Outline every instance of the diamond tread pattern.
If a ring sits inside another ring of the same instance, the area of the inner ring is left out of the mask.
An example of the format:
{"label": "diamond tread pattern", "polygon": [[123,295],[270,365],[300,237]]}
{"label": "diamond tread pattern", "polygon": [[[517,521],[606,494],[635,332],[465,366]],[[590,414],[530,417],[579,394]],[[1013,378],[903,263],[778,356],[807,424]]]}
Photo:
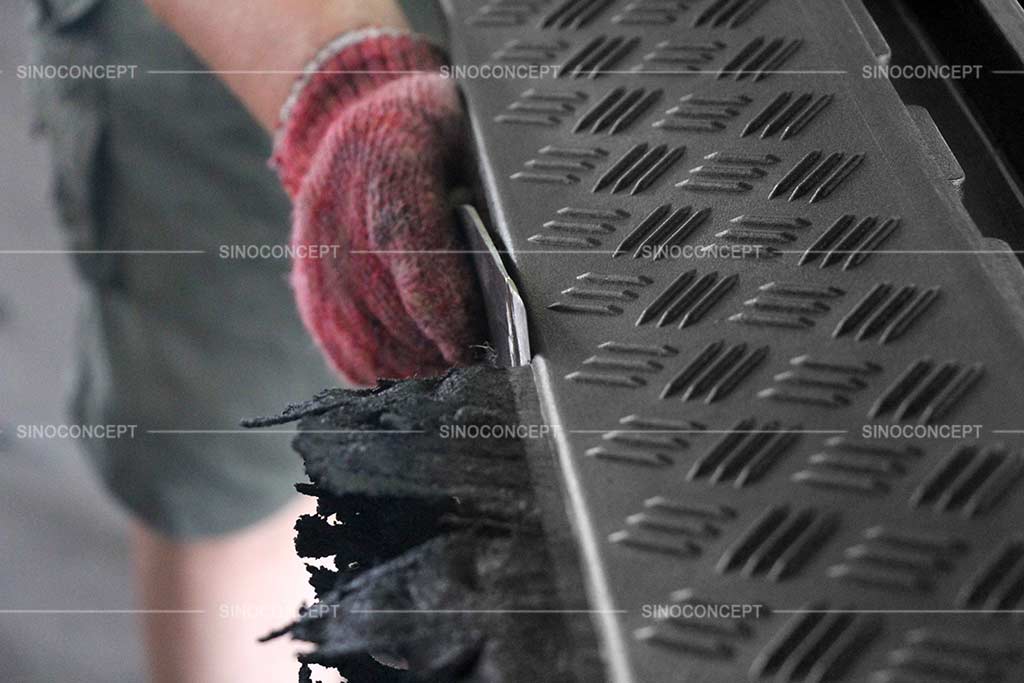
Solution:
{"label": "diamond tread pattern", "polygon": [[[553,76],[531,80],[467,78],[464,83],[493,228],[503,241],[527,306],[538,386],[557,437],[563,474],[588,566],[593,607],[610,611],[599,619],[612,681],[797,681],[960,682],[1024,679],[1024,640],[1018,615],[982,612],[1024,610],[1024,493],[1019,430],[1024,429],[1024,347],[1019,310],[1003,292],[1021,281],[1015,258],[981,237],[959,203],[955,170],[923,118],[904,107],[887,80],[863,78],[861,69],[884,60],[884,45],[859,2],[788,0],[447,0],[455,64],[551,66]],[[759,619],[651,619],[644,605],[764,604]],[[865,439],[864,426],[875,425],[982,425],[976,438]],[[679,258],[692,246],[747,247],[748,258]]]}

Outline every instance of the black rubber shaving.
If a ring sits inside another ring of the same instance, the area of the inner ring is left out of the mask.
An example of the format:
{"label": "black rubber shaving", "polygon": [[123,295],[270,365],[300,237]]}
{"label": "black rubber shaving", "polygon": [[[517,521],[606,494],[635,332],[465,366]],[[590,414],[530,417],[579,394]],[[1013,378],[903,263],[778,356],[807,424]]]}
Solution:
{"label": "black rubber shaving", "polygon": [[[253,422],[261,426],[300,420],[294,447],[302,457],[311,482],[297,486],[300,492],[318,499],[318,513],[298,519],[296,548],[305,558],[333,558],[336,569],[310,567],[310,579],[319,600],[280,633],[315,644],[315,650],[303,656],[299,681],[313,682],[307,664],[330,666],[354,683],[381,681],[413,681],[495,683],[599,681],[603,678],[568,526],[545,438],[458,438],[453,427],[471,425],[507,427],[541,425],[530,369],[500,370],[482,366],[453,371],[442,378],[386,383],[373,390],[321,392],[312,402],[290,407],[283,416]],[[402,670],[377,661],[405,662]]]}

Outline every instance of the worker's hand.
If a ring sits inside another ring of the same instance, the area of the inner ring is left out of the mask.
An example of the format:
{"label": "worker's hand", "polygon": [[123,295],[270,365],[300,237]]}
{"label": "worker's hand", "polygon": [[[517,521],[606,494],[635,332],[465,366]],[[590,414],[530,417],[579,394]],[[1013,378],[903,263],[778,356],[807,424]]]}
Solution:
{"label": "worker's hand", "polygon": [[[407,34],[370,30],[341,45],[330,46],[314,72],[303,79],[286,109],[273,160],[294,203],[293,246],[298,247],[293,265],[292,282],[302,319],[333,366],[352,382],[374,384],[377,378],[435,374],[469,359],[473,345],[482,341],[477,285],[447,198],[453,169],[464,153],[462,112],[455,85],[437,72],[443,61],[434,47]],[[324,255],[315,253],[323,245],[337,245]]]}

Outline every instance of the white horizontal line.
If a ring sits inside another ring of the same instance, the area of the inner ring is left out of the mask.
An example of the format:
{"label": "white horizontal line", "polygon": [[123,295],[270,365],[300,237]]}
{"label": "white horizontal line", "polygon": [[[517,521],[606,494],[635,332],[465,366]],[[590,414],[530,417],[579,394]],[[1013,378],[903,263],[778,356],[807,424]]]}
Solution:
{"label": "white horizontal line", "polygon": [[775,614],[889,614],[912,615],[956,615],[965,614],[969,615],[1014,614],[1024,614],[1024,610],[975,610],[959,609],[937,610],[845,610],[839,609],[831,610],[797,609],[795,610],[769,610]]}
{"label": "white horizontal line", "polygon": [[647,434],[671,434],[675,433],[682,434],[845,434],[849,430],[721,430],[648,430],[644,429],[630,430],[613,428],[601,430],[567,430],[571,433],[584,434],[605,433],[609,432]]}
{"label": "white horizontal line", "polygon": [[[437,69],[414,70],[319,70],[311,71],[288,69],[281,70],[267,69],[246,70],[172,69],[150,69],[145,72],[151,75],[302,75],[310,73],[331,75],[336,74],[364,75],[395,74],[403,75],[441,73]],[[835,75],[847,75],[849,70],[723,70],[719,69],[707,70],[686,70],[586,70],[586,73],[605,75]],[[504,70],[532,67],[537,68],[558,69],[560,65],[552,64],[535,65],[511,63],[487,64],[500,74]],[[479,67],[483,65],[457,65],[451,68],[456,75],[460,69]],[[506,80],[541,80],[533,77],[527,78],[520,79],[510,78]]]}
{"label": "white horizontal line", "polygon": [[[869,252],[862,252],[858,250],[804,250],[775,250],[779,254],[794,254],[801,255],[810,252],[816,254],[831,254],[846,255],[860,253],[899,255],[945,255],[972,254],[976,255],[995,254],[999,255],[1024,254],[1024,250],[873,250]],[[355,254],[402,254],[463,255],[488,254],[493,252],[486,250],[351,250],[344,253]],[[514,256],[533,254],[614,254],[619,250],[602,250],[590,249],[568,250],[545,250],[523,249],[518,251],[496,250],[496,253]],[[690,260],[689,259],[666,259],[664,260]]]}
{"label": "white horizontal line", "polygon": [[161,430],[146,430],[146,434],[201,435],[240,434],[252,435],[267,434],[287,434],[292,435],[301,434],[424,434],[426,430],[294,430],[282,430],[262,429],[258,427],[246,429],[214,429],[202,430],[198,429],[182,430],[165,429]]}
{"label": "white horizontal line", "polygon": [[[623,429],[616,427],[601,429],[566,429],[559,425],[538,425],[554,429],[562,430],[575,434],[600,434],[609,432],[647,434],[846,434],[850,430],[805,430],[801,429],[759,430],[702,429],[680,430]],[[277,430],[255,427],[246,429],[219,429],[201,430],[197,429],[183,430],[166,429],[160,430],[146,430],[146,434],[163,435],[181,435],[260,434],[409,434],[429,434],[430,430]],[[525,428],[530,425],[517,425]]]}
{"label": "white horizontal line", "polygon": [[834,251],[815,249],[809,250],[778,250],[777,253],[786,254],[803,254],[809,252],[815,254],[844,254],[863,253],[873,255],[879,254],[902,255],[946,255],[969,254],[1024,254],[1024,251],[1018,250],[908,250],[872,250],[864,252],[857,250]]}
{"label": "white horizontal line", "polygon": [[0,609],[0,615],[127,615],[156,614],[186,615],[193,614],[205,614],[206,610],[151,610],[129,609],[73,609],[69,610],[47,609]]}
{"label": "white horizontal line", "polygon": [[604,75],[844,75],[848,74],[849,70],[727,70],[714,69],[714,70],[612,70],[593,71],[584,70],[585,73],[592,73]]}
{"label": "white horizontal line", "polygon": [[552,609],[548,610],[538,609],[533,610],[527,609],[481,609],[475,610],[441,609],[378,610],[368,609],[351,610],[347,613],[356,614],[479,614],[522,614],[526,615],[535,614],[627,614],[628,610],[566,610]]}
{"label": "white horizontal line", "polygon": [[159,70],[146,70],[146,74],[157,75],[304,75],[308,73],[327,74],[358,74],[362,75],[389,74],[409,75],[416,74],[440,73],[436,70],[318,70],[309,72],[302,70],[213,70],[203,69],[173,70],[169,69]]}
{"label": "white horizontal line", "polygon": [[594,250],[590,249],[572,250],[524,250],[515,252],[506,250],[455,250],[351,250],[345,253],[354,254],[416,254],[439,255],[470,255],[495,253],[512,256],[526,254],[614,254],[615,250]]}
{"label": "white horizontal line", "polygon": [[106,254],[113,255],[179,255],[204,254],[208,252],[202,250],[0,250],[0,255],[102,255]]}

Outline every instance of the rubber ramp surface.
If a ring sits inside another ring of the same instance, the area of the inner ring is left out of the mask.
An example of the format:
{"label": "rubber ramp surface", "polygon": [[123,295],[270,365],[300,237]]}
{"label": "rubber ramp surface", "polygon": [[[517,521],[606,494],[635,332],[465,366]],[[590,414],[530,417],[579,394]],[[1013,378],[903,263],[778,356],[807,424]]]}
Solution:
{"label": "rubber ramp surface", "polygon": [[[447,0],[454,59],[459,66],[551,67],[543,78],[463,78],[488,200],[489,221],[503,243],[528,309],[536,375],[550,424],[557,426],[560,463],[586,563],[612,681],[1023,681],[1021,615],[1024,605],[1024,496],[1019,430],[1024,430],[1024,346],[1019,305],[1020,265],[1000,245],[983,239],[958,202],[960,172],[926,113],[905,108],[888,81],[863,71],[884,62],[888,48],[856,0]],[[761,613],[743,618],[697,618],[699,605],[759,605]],[[878,426],[932,427],[893,437]]]}

